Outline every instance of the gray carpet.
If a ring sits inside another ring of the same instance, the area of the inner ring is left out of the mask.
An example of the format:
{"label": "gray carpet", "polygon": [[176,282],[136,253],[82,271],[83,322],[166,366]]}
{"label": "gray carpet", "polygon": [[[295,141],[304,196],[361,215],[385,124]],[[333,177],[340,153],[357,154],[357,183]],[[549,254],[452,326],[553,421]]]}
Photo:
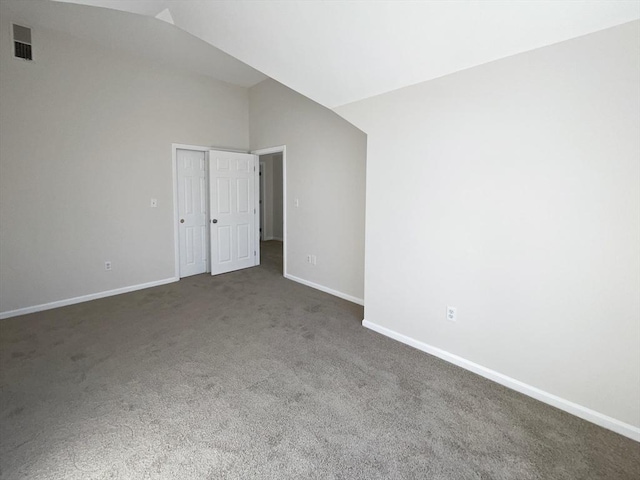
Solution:
{"label": "gray carpet", "polygon": [[2,321],[1,328],[1,479],[312,479],[640,479],[640,445],[361,327],[362,307],[284,279],[281,275],[281,245],[270,241],[261,267],[214,277],[200,275],[160,287]]}

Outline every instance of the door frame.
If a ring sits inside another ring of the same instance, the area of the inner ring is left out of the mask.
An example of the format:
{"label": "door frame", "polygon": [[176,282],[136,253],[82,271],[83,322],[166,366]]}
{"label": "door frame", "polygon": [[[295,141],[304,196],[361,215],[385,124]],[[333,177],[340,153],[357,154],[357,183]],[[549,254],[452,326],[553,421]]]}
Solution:
{"label": "door frame", "polygon": [[[282,153],[283,171],[283,216],[283,276],[287,277],[287,198],[287,172],[286,149],[286,145],[280,145],[251,151],[249,152],[258,156],[258,165],[260,155],[265,155],[277,153]],[[258,250],[258,262],[259,258],[260,250]],[[259,228],[259,215],[258,217],[258,230]],[[258,199],[259,197],[259,191],[258,193]]]}
{"label": "door frame", "polygon": [[266,175],[264,173],[265,162],[260,160],[260,157],[258,157],[259,179],[259,197],[258,201],[259,205],[259,215],[260,219],[259,224],[260,241],[264,241],[265,237],[265,230],[266,202],[264,196],[266,190],[265,185],[265,179]]}
{"label": "door frame", "polygon": [[[174,237],[174,263],[175,277],[180,279],[180,255],[179,232],[179,210],[178,187],[177,156],[177,150],[189,150],[193,151],[204,152],[207,163],[211,147],[172,143],[172,169],[173,183]],[[207,209],[209,208],[209,180],[207,175],[206,183]],[[210,253],[208,250],[207,257],[207,266],[206,273],[211,271],[211,262]],[[207,224],[210,222],[209,213],[207,210]],[[209,246],[211,241],[209,233],[208,238],[209,238],[207,248],[210,250]]]}

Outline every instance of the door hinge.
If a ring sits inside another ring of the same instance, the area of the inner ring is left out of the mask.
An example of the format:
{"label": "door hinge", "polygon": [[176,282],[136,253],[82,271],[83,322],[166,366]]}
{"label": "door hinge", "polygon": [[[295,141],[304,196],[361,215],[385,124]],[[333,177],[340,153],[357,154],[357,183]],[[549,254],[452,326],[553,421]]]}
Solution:
{"label": "door hinge", "polygon": [[257,256],[257,254],[255,250],[254,252],[254,256]]}
{"label": "door hinge", "polygon": [[256,213],[256,209],[254,207],[254,215]]}

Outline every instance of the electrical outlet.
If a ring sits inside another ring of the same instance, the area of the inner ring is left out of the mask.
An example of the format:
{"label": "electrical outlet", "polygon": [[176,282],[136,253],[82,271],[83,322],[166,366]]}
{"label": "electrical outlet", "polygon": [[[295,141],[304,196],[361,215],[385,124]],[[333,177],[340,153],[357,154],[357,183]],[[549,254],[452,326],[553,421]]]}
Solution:
{"label": "electrical outlet", "polygon": [[111,271],[112,269],[112,262],[110,261],[105,261],[105,265],[104,263],[105,269],[107,271]]}
{"label": "electrical outlet", "polygon": [[312,261],[312,255],[308,254],[310,255],[307,255],[307,263],[310,263],[311,265]]}
{"label": "electrical outlet", "polygon": [[447,320],[454,322],[457,321],[457,307],[447,306],[446,315]]}

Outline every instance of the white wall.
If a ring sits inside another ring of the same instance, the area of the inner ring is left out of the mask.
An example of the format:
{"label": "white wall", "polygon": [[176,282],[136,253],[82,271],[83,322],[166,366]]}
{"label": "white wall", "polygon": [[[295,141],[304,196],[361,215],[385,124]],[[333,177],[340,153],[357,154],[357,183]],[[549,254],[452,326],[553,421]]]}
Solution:
{"label": "white wall", "polygon": [[262,206],[264,214],[262,220],[263,235],[262,237],[265,241],[273,239],[273,168],[272,155],[270,154],[260,156],[260,162],[262,166],[262,171],[261,188],[265,188],[261,193],[263,204]]}
{"label": "white wall", "polygon": [[282,153],[260,155],[260,161],[263,165],[263,184],[265,190],[263,194],[264,208],[263,231],[263,236],[264,240],[283,240],[283,172]]}
{"label": "white wall", "polygon": [[[640,427],[640,22],[632,23],[505,59],[339,108],[338,112],[368,134],[367,183],[365,318],[370,322],[451,353],[632,426]],[[458,307],[457,323],[445,320],[446,305]]]}
{"label": "white wall", "polygon": [[281,240],[283,239],[283,161],[282,154],[274,154],[272,157],[273,171],[272,184],[273,198],[272,196],[273,206],[272,215],[273,235],[274,239]]}
{"label": "white wall", "polygon": [[[334,113],[273,80],[266,80],[250,89],[250,137],[252,150],[282,145],[286,145],[287,195],[287,273],[296,277],[356,299],[363,299],[364,223],[366,136],[359,130]],[[317,255],[316,266],[308,264],[305,257],[310,254]],[[299,199],[299,208],[294,206],[295,199]]]}
{"label": "white wall", "polygon": [[[0,313],[16,309],[174,277],[171,142],[248,149],[248,90],[201,76],[150,65],[136,58],[120,56],[117,52],[83,44],[73,38],[33,26],[35,61],[29,64],[11,57],[10,18],[3,14],[0,24],[0,136]],[[105,260],[113,261],[113,271],[104,271]],[[150,208],[150,198],[158,198],[158,208]]]}

